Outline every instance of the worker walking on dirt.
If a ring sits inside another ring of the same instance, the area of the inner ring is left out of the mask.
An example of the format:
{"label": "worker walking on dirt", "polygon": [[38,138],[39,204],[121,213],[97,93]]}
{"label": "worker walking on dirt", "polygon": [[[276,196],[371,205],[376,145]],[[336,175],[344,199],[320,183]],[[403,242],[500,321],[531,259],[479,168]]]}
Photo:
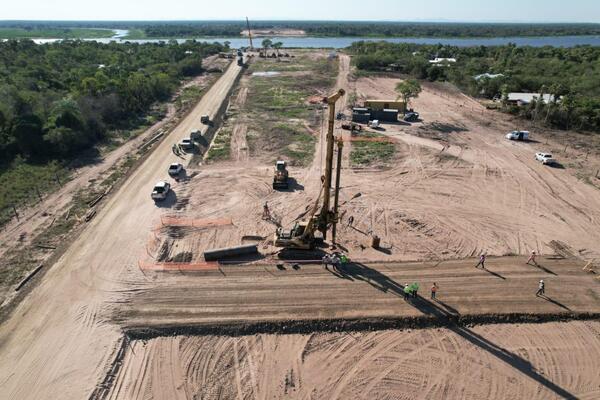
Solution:
{"label": "worker walking on dirt", "polygon": [[545,284],[543,280],[540,280],[539,282],[538,291],[536,292],[536,296],[545,296]]}
{"label": "worker walking on dirt", "polygon": [[265,220],[270,220],[271,218],[269,207],[267,202],[265,202],[263,208],[263,212],[262,219]]}
{"label": "worker walking on dirt", "polygon": [[431,299],[435,300],[436,298],[436,293],[438,289],[438,286],[436,282],[434,282],[431,288]]}
{"label": "worker walking on dirt", "polygon": [[481,265],[482,268],[485,269],[485,265],[484,265],[486,258],[486,257],[485,253],[481,255],[479,261],[476,265],[475,267],[477,268]]}
{"label": "worker walking on dirt", "polygon": [[537,266],[536,257],[536,252],[534,251],[533,250],[526,263],[527,264],[528,264],[532,263]]}

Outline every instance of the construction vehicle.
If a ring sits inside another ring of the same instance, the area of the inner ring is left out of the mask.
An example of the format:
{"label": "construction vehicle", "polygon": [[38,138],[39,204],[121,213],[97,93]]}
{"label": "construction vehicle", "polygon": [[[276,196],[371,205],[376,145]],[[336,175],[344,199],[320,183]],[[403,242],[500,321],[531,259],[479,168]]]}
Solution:
{"label": "construction vehicle", "polygon": [[[289,230],[285,230],[281,227],[277,228],[274,239],[274,245],[286,249],[292,249],[309,250],[314,248],[318,239],[326,240],[328,231],[331,227],[332,233],[332,242],[335,243],[336,235],[336,226],[338,218],[338,204],[343,141],[341,139],[337,140],[338,148],[336,178],[334,197],[334,208],[330,209],[334,146],[335,139],[333,134],[335,121],[335,102],[346,93],[343,89],[339,89],[336,93],[322,100],[327,104],[329,109],[328,131],[326,139],[326,156],[325,175],[321,177],[322,186],[314,204],[307,212],[308,217],[298,222]],[[318,231],[321,237],[317,237]]]}
{"label": "construction vehicle", "polygon": [[341,128],[345,130],[356,131],[362,131],[362,126],[356,123],[352,122],[350,123],[342,123]]}
{"label": "construction vehicle", "polygon": [[273,185],[273,189],[288,189],[289,186],[288,181],[289,175],[286,162],[279,159],[276,163],[276,167],[274,172]]}

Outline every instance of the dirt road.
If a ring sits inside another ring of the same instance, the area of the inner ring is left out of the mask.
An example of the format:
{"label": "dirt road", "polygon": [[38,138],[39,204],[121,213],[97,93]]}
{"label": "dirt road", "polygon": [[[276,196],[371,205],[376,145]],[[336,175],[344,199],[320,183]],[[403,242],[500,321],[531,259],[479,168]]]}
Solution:
{"label": "dirt road", "polygon": [[[396,318],[419,317],[435,318],[449,314],[473,315],[490,314],[555,314],[575,312],[600,313],[600,285],[590,274],[581,271],[582,264],[572,260],[540,259],[539,266],[526,265],[523,257],[488,258],[485,270],[474,268],[476,259],[426,263],[353,264],[339,272],[325,270],[321,265],[301,265],[295,268],[290,264],[282,268],[275,265],[231,266],[224,265],[214,271],[169,273],[146,273],[145,285],[138,283],[138,288],[115,312],[114,318],[128,327],[188,326],[232,322],[297,319],[301,320],[347,318]],[[413,282],[420,283],[422,300],[408,302],[403,299],[403,284]],[[430,286],[436,281],[440,288],[439,297],[441,304],[428,301]],[[540,278],[545,280],[548,298],[535,297]]]}
{"label": "dirt road", "polygon": [[173,186],[175,194],[157,207],[148,196],[155,182],[167,177],[166,169],[169,163],[180,160],[171,152],[171,145],[189,134],[191,130],[201,128],[200,116],[204,114],[214,115],[229,92],[241,69],[234,63],[214,85],[190,114],[129,178],[122,187],[103,208],[79,238],[45,276],[43,281],[15,310],[10,318],[0,326],[0,391],[5,399],[38,399],[42,398],[81,399],[86,398],[106,373],[105,369],[112,357],[121,336],[119,328],[108,321],[110,310],[126,292],[137,291],[136,263],[140,253],[144,252],[144,235],[167,207],[177,202],[177,182]]}

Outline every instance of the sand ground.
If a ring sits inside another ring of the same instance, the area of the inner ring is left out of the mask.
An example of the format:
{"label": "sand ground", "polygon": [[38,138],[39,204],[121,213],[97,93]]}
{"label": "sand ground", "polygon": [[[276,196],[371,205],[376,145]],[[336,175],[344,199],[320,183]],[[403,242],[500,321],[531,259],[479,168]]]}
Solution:
{"label": "sand ground", "polygon": [[[232,322],[385,317],[404,317],[502,313],[547,314],[600,312],[600,283],[580,268],[600,253],[600,191],[568,169],[544,167],[532,159],[541,142],[513,143],[502,139],[509,125],[502,114],[483,110],[477,103],[457,93],[441,94],[427,87],[414,104],[424,120],[417,124],[385,126],[382,132],[396,142],[397,152],[393,163],[361,169],[344,168],[342,175],[340,244],[355,262],[342,272],[328,272],[319,265],[281,263],[270,241],[276,226],[260,218],[266,200],[276,220],[289,227],[316,197],[322,172],[322,146],[317,142],[313,165],[289,170],[299,184],[285,193],[271,189],[272,167],[241,153],[233,161],[189,168],[167,201],[155,207],[148,194],[156,180],[165,178],[167,165],[179,159],[171,153],[171,144],[199,127],[199,115],[214,114],[226,98],[240,70],[233,64],[194,110],[123,185],[39,285],[0,328],[0,392],[10,399],[67,398],[79,399],[107,391],[115,398],[234,398],[355,398],[483,398],[521,397],[597,396],[598,325],[595,321],[553,325],[460,327],[449,330],[393,331],[357,334],[232,337],[173,337],[134,342],[110,388],[100,384],[113,368],[123,331],[133,327],[155,327]],[[203,250],[248,242],[257,242],[262,254],[247,265],[215,265],[202,262]],[[425,290],[432,281],[440,281],[440,303],[423,299],[406,303],[399,294],[399,284],[418,280]],[[358,95],[391,96],[395,80],[388,78],[362,78],[352,83],[343,77],[338,81],[355,87]],[[474,257],[483,252],[499,258],[490,258],[487,270],[474,269]],[[534,249],[543,254],[538,267],[525,265],[524,256]],[[535,298],[538,279],[548,280],[548,298]],[[373,232],[383,238],[382,250],[367,247]],[[339,63],[343,75],[349,72],[347,59]]]}
{"label": "sand ground", "polygon": [[565,323],[525,324],[506,324],[466,327],[407,330],[389,330],[365,333],[325,333],[282,335],[263,334],[238,337],[214,336],[175,336],[133,342],[108,398],[113,399],[234,399],[459,399],[597,399],[600,395],[600,383],[597,372],[600,367],[600,322],[577,321]]}

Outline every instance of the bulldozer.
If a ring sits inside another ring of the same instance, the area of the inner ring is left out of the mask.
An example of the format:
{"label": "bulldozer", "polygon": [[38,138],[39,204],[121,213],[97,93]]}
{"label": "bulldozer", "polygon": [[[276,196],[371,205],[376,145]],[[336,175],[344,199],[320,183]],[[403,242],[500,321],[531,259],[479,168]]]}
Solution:
{"label": "bulldozer", "polygon": [[276,163],[273,180],[273,189],[288,189],[289,185],[289,175],[286,162],[279,159]]}
{"label": "bulldozer", "polygon": [[322,101],[327,104],[329,109],[328,131],[326,139],[327,150],[326,155],[325,175],[321,176],[321,188],[316,200],[308,212],[308,217],[295,223],[293,227],[287,231],[278,226],[274,239],[274,245],[286,249],[312,250],[318,241],[327,239],[327,230],[332,229],[332,242],[335,243],[336,227],[338,216],[338,202],[343,143],[341,139],[337,140],[338,148],[335,192],[333,209],[330,209],[330,204],[333,164],[334,145],[336,141],[334,137],[335,111],[335,102],[346,93],[342,88]]}

